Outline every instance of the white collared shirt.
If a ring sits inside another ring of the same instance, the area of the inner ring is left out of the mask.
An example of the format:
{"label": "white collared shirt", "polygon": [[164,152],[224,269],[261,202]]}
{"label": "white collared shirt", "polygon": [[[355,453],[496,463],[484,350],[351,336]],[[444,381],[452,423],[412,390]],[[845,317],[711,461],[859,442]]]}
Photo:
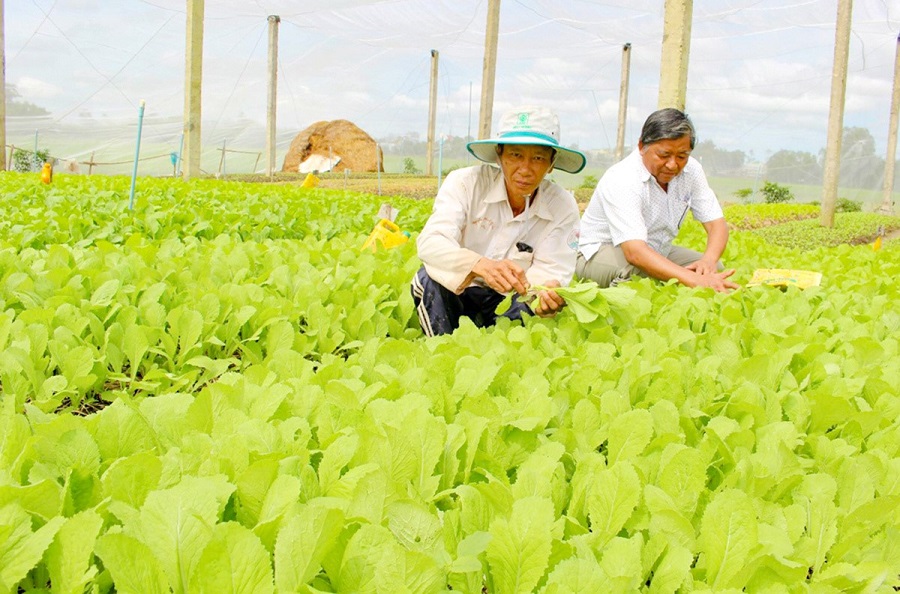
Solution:
{"label": "white collared shirt", "polygon": [[667,256],[688,211],[701,223],[723,218],[723,213],[715,194],[709,186],[701,164],[691,156],[682,172],[668,183],[668,191],[663,190],[644,165],[639,150],[635,150],[624,159],[610,168],[600,180],[582,217],[579,251],[588,260],[604,245],[617,245],[630,240],[642,240],[663,256]]}
{"label": "white collared shirt", "polygon": [[[508,201],[503,175],[499,168],[489,165],[477,165],[450,172],[438,192],[432,213],[417,239],[418,254],[431,278],[450,290],[459,293],[467,287],[462,284],[481,257],[500,260],[509,259],[521,265],[531,285],[541,285],[556,279],[565,287],[573,278],[578,240],[579,212],[574,197],[562,187],[545,179],[541,183],[532,202],[524,212],[514,217]],[[523,252],[516,247],[519,241],[533,248],[531,253]]]}

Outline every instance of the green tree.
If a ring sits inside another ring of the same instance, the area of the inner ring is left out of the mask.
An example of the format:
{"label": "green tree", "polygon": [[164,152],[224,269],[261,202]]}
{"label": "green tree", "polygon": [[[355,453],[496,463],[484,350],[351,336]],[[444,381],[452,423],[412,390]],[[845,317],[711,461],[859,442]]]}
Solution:
{"label": "green tree", "polygon": [[884,159],[876,154],[875,140],[868,129],[859,127],[844,128],[841,145],[840,175],[840,185],[847,187],[870,188],[880,188],[884,174],[885,164]]}

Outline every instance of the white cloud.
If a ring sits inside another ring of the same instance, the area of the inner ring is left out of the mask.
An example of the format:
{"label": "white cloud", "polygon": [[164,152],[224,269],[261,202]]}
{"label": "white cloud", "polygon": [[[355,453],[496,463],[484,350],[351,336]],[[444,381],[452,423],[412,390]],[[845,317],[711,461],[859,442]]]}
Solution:
{"label": "white cloud", "polygon": [[29,76],[21,76],[15,82],[16,88],[24,99],[33,102],[38,102],[43,99],[48,99],[57,97],[62,95],[63,91],[60,87],[52,83]]}

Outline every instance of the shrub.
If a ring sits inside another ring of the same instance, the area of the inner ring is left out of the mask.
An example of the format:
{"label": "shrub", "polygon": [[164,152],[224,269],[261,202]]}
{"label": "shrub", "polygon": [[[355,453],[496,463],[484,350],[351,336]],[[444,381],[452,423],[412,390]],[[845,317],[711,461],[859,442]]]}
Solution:
{"label": "shrub", "polygon": [[862,212],[862,202],[846,198],[838,197],[836,204],[836,212]]}
{"label": "shrub", "polygon": [[790,189],[786,186],[773,182],[766,181],[761,189],[765,203],[782,203],[792,201],[794,196]]}
{"label": "shrub", "polygon": [[579,187],[585,189],[594,189],[598,183],[597,177],[592,175],[586,175],[583,180]]}
{"label": "shrub", "polygon": [[37,151],[37,152],[20,149],[15,149],[12,158],[13,170],[19,172],[28,172],[40,170],[43,163],[49,160],[49,149],[43,149]]}
{"label": "shrub", "polygon": [[735,190],[732,194],[743,202],[748,202],[754,191],[750,188],[740,188],[742,189]]}
{"label": "shrub", "polygon": [[404,166],[404,173],[414,175],[422,172],[415,166],[415,162],[412,158],[408,157],[403,160]]}

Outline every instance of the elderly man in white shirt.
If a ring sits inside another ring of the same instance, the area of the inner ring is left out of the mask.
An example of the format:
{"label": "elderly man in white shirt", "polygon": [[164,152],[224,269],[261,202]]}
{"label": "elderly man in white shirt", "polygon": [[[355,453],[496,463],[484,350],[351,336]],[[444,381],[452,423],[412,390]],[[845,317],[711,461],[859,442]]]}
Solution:
{"label": "elderly man in white shirt", "polygon": [[[614,286],[637,274],[666,281],[673,278],[690,287],[709,287],[722,293],[735,289],[739,286],[728,279],[735,270],[723,271],[719,261],[728,240],[728,228],[716,196],[709,186],[700,163],[690,156],[696,141],[695,129],[687,115],[676,109],[668,108],[654,112],[645,121],[637,149],[606,172],[600,180],[582,217],[576,273],[579,277],[591,279],[603,287]],[[689,210],[707,231],[707,244],[703,254],[672,244]]]}
{"label": "elderly man in white shirt", "polygon": [[[501,118],[498,137],[469,143],[467,148],[476,158],[487,163],[453,171],[447,176],[436,197],[432,214],[417,239],[418,255],[424,264],[413,279],[411,289],[422,330],[429,336],[450,333],[458,327],[460,318],[465,315],[481,328],[496,323],[495,309],[508,293],[516,292],[511,308],[503,316],[520,320],[523,313],[553,316],[566,302],[551,288],[568,285],[574,275],[579,219],[578,207],[572,194],[544,177],[554,168],[573,173],[581,171],[587,162],[583,154],[559,145],[559,119],[547,108],[527,106],[509,111]],[[535,295],[533,312],[524,298],[532,286],[548,287]]]}

